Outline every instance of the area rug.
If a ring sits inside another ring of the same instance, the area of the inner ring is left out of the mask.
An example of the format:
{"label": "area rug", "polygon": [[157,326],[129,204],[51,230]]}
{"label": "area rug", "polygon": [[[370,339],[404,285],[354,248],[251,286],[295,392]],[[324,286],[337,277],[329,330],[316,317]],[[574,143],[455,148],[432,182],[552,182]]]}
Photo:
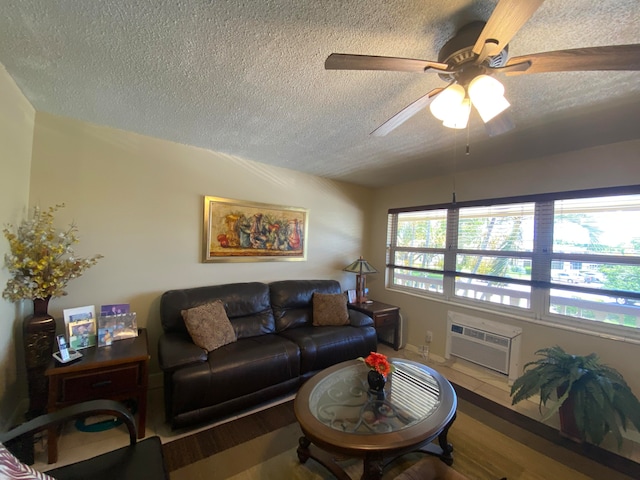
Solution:
{"label": "area rug", "polygon": [[[301,480],[322,480],[335,478],[323,467],[312,459],[303,464],[298,460],[296,448],[291,445],[297,445],[301,432],[297,424],[292,424],[267,434],[175,471],[171,473],[171,480],[191,480],[203,478],[210,480],[280,480],[284,479]],[[418,461],[424,458],[425,454],[416,453],[406,455],[394,462],[385,469],[383,480],[392,479]],[[358,459],[344,459],[336,461],[352,479],[360,479],[363,470],[362,461]]]}
{"label": "area rug", "polygon": [[[287,479],[316,480],[333,478],[329,472],[311,458],[303,465],[298,461],[296,450],[301,433],[293,412],[293,402],[287,402],[163,445],[165,460],[172,480],[210,480]],[[454,447],[454,470],[472,480],[497,480],[505,477],[509,480],[540,480],[557,479],[586,480],[590,479],[627,480],[640,478],[637,468],[626,475],[611,469],[592,457],[553,442],[536,433],[534,427],[521,428],[507,410],[495,415],[462,398],[470,395],[460,389],[457,417],[447,437]],[[385,469],[383,480],[392,479],[399,473],[426,455],[417,453],[403,457]],[[362,472],[362,460],[351,459],[340,463],[352,479],[359,479]]]}

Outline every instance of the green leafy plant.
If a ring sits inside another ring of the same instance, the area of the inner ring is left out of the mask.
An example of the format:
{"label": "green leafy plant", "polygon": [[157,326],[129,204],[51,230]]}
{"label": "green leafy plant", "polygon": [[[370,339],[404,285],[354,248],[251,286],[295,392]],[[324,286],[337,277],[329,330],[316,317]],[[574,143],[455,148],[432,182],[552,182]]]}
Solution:
{"label": "green leafy plant", "polygon": [[511,389],[512,405],[536,395],[540,395],[540,411],[552,399],[557,399],[543,418],[547,419],[556,413],[567,399],[572,398],[575,422],[583,440],[587,440],[597,445],[601,443],[607,433],[611,432],[615,437],[620,448],[622,441],[621,430],[626,430],[627,422],[631,422],[640,432],[640,403],[620,373],[613,368],[603,364],[595,353],[584,356],[568,354],[559,345],[536,351],[540,358],[525,365],[523,375],[516,379]]}

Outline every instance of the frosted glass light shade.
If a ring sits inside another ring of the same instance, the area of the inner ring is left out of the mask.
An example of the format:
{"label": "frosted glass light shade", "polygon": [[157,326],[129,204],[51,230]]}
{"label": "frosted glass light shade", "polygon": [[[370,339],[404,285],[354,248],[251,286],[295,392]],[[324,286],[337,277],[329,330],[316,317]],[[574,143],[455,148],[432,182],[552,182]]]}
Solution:
{"label": "frosted glass light shade", "polygon": [[444,119],[443,124],[445,127],[457,129],[463,129],[467,126],[470,114],[471,108],[471,101],[467,96],[462,102],[462,103],[452,108],[446,118]]}
{"label": "frosted glass light shade", "polygon": [[464,100],[466,94],[464,88],[458,84],[452,84],[436,96],[434,100],[431,102],[430,107],[431,112],[437,119],[445,121],[452,109],[459,108]]}
{"label": "frosted glass light shade", "polygon": [[510,104],[503,95],[504,93],[504,87],[499,81],[487,75],[479,75],[470,82],[468,90],[471,101],[478,111],[483,121],[487,122],[509,107]]}

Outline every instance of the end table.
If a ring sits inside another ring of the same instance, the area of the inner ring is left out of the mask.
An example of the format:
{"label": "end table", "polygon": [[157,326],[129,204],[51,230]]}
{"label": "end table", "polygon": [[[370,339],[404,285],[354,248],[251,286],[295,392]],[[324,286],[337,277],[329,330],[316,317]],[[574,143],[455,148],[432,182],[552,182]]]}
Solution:
{"label": "end table", "polygon": [[[50,366],[45,373],[49,380],[48,411],[50,413],[67,406],[89,400],[100,399],[122,400],[133,399],[137,402],[137,422],[138,438],[144,438],[146,417],[149,351],[146,329],[140,329],[137,337],[115,341],[109,346],[100,347],[95,346],[79,350],[83,355],[82,359],[66,364],[61,364],[52,359]],[[58,457],[57,438],[57,429],[53,428],[48,430],[48,463],[55,463]]]}
{"label": "end table", "polygon": [[368,315],[373,318],[376,331],[383,330],[393,329],[394,333],[394,340],[392,345],[383,340],[379,339],[380,342],[391,345],[397,351],[400,347],[400,318],[399,307],[376,301],[370,303],[352,303],[348,304],[349,308],[359,311]]}

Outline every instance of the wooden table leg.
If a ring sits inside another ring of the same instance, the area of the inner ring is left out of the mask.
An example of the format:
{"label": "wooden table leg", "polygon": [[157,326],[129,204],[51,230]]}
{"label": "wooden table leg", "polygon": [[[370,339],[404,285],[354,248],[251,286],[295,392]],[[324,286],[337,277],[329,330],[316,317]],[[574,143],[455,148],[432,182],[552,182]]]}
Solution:
{"label": "wooden table leg", "polygon": [[138,439],[143,439],[146,434],[146,421],[147,401],[148,379],[148,361],[141,362],[141,377],[143,380],[143,384],[141,388],[141,391],[138,396]]}
{"label": "wooden table leg", "polygon": [[374,453],[367,453],[363,461],[363,474],[360,480],[380,480],[382,477],[383,469],[385,465],[382,457],[378,455]]}
{"label": "wooden table leg", "polygon": [[[58,427],[55,426],[48,429],[47,441],[48,461],[49,464],[56,463],[58,459]],[[52,413],[55,409],[58,392],[58,378],[53,374],[49,379],[48,404],[47,413]]]}
{"label": "wooden table leg", "polygon": [[332,473],[337,480],[352,480],[340,466],[336,463],[331,455],[312,444],[306,437],[302,436],[299,440],[299,446],[297,450],[298,457],[301,463],[305,463],[310,457]]}
{"label": "wooden table leg", "polygon": [[456,418],[456,413],[454,413],[453,417],[440,434],[439,433],[438,440],[439,444],[442,450],[442,454],[440,456],[441,460],[450,466],[453,464],[453,458],[452,454],[453,450],[453,445],[447,442],[447,438],[448,432]]}
{"label": "wooden table leg", "polygon": [[58,444],[57,440],[58,432],[58,428],[54,426],[48,429],[47,441],[48,461],[49,464],[56,463],[58,458]]}

